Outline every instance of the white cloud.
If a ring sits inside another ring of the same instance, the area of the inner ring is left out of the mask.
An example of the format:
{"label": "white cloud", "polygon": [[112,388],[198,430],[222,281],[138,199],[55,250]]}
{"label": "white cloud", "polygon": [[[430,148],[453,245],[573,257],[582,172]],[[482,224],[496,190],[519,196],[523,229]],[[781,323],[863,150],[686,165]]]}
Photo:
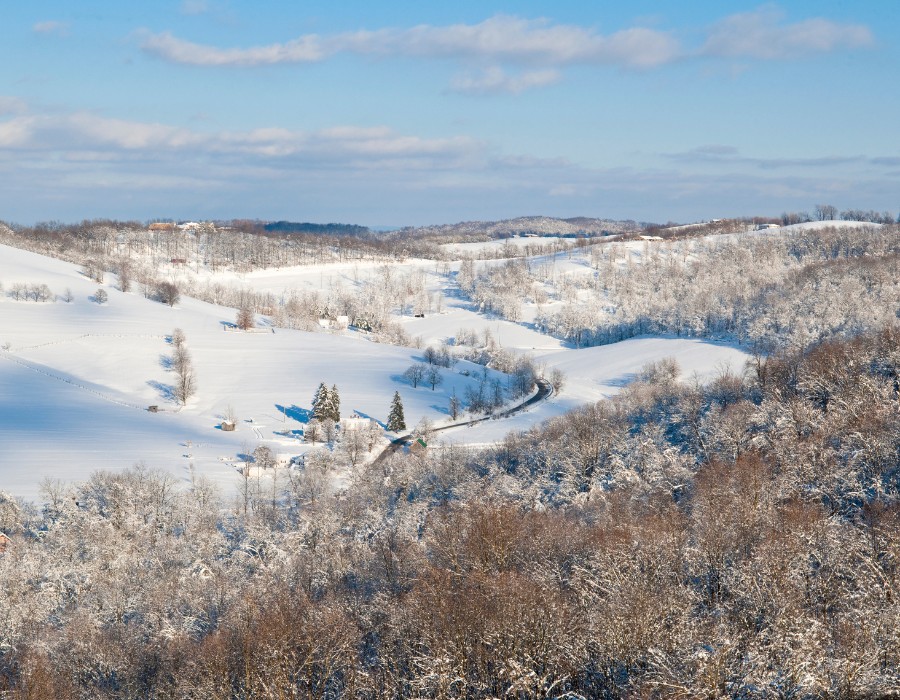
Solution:
{"label": "white cloud", "polygon": [[327,56],[316,35],[307,35],[289,42],[245,49],[222,49],[181,40],[166,32],[159,34],[145,34],[140,46],[144,51],[175,63],[200,66],[256,66],[286,63],[302,63],[319,61]]}
{"label": "white cloud", "polygon": [[69,31],[69,24],[64,22],[49,20],[35,23],[32,27],[32,29],[35,33],[48,35],[67,36]]}
{"label": "white cloud", "polygon": [[307,132],[272,127],[251,130],[208,133],[162,124],[115,119],[84,112],[56,116],[19,114],[0,120],[0,148],[62,154],[76,154],[79,159],[105,159],[111,153],[125,159],[137,156],[150,160],[166,160],[172,158],[224,157],[259,158],[279,168],[279,160],[290,158],[341,166],[392,167],[393,161],[402,160],[408,165],[443,166],[461,162],[480,152],[479,144],[469,137],[428,138],[398,133],[386,127],[364,127],[342,126]]}
{"label": "white cloud", "polygon": [[388,29],[352,32],[323,37],[313,34],[301,36],[291,41],[255,47],[225,49],[185,41],[167,33],[145,33],[140,45],[144,51],[175,63],[206,66],[256,66],[277,63],[300,63],[321,60],[338,52],[372,56],[404,56],[469,60],[476,59],[520,65],[540,65],[559,66],[578,63],[604,64],[635,68],[647,68],[674,60],[680,53],[679,44],[670,34],[651,29],[633,28],[605,36],[591,29],[573,25],[552,24],[547,19],[531,20],[499,14],[478,24],[460,24],[445,26],[421,25],[406,29]]}
{"label": "white cloud", "polygon": [[451,81],[451,89],[456,92],[479,95],[504,93],[517,94],[532,88],[543,87],[557,83],[562,79],[562,74],[557,70],[551,69],[527,71],[517,75],[509,75],[501,68],[497,66],[492,66],[475,75],[470,74],[458,75]]}
{"label": "white cloud", "polygon": [[530,20],[506,15],[498,15],[477,24],[441,26],[421,25],[405,30],[386,30],[339,35],[333,40],[337,49],[363,54],[392,55],[406,55],[424,57],[449,57],[469,60],[475,58],[519,64],[563,65],[577,63],[605,63],[633,67],[643,67],[649,64],[671,59],[679,50],[677,42],[667,33],[641,28],[629,29],[606,37],[593,30],[575,25],[553,24],[547,19]]}
{"label": "white cloud", "polygon": [[[562,79],[561,68],[573,65],[613,66],[625,69],[650,70],[687,58],[717,58],[786,59],[838,50],[869,47],[874,44],[872,32],[862,24],[842,24],[818,17],[786,24],[782,12],[769,6],[755,11],[728,16],[708,29],[699,49],[684,46],[673,32],[636,26],[605,35],[590,27],[499,14],[478,23],[438,26],[425,24],[407,28],[389,28],[324,35],[306,34],[286,42],[247,47],[224,48],[191,42],[168,33],[141,32],[140,48],[145,52],[174,63],[195,66],[242,67],[319,62],[340,53],[374,57],[403,57],[456,60],[473,70],[452,80],[451,91],[475,94],[514,94],[556,83]],[[183,8],[207,8],[207,0],[185,0]]]}
{"label": "white cloud", "polygon": [[874,37],[867,26],[856,24],[841,24],[821,18],[809,19],[790,24],[783,23],[784,13],[775,8],[767,7],[755,11],[729,16],[712,27],[701,51],[704,55],[734,58],[741,57],[772,60],[795,58],[810,54],[830,52],[841,49],[865,48],[874,45]]}

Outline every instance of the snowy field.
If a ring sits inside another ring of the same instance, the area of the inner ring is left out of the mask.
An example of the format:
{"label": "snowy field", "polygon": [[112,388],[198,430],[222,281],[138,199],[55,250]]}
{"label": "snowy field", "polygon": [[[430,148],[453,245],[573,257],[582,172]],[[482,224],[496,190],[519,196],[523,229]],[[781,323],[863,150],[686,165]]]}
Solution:
{"label": "snowy field", "polygon": [[[451,391],[463,398],[481,368],[464,362],[443,371],[443,385],[413,388],[401,375],[409,365],[422,359],[422,350],[373,343],[357,333],[310,333],[278,329],[252,333],[226,331],[236,311],[184,297],[173,309],[135,293],[118,292],[110,274],[102,286],[86,278],[74,265],[11,248],[0,247],[0,419],[0,489],[31,500],[39,500],[40,482],[46,478],[80,481],[97,469],[121,470],[139,462],[169,471],[185,483],[202,474],[217,483],[227,496],[237,490],[239,458],[263,443],[277,453],[297,455],[313,448],[299,439],[318,383],[338,386],[343,417],[355,412],[384,424],[394,390],[402,395],[408,427],[426,416],[437,425],[447,421]],[[737,348],[685,339],[641,338],[605,347],[573,350],[525,325],[486,317],[446,288],[446,278],[429,271],[429,288],[444,295],[442,312],[422,318],[398,318],[410,334],[430,344],[454,336],[461,327],[490,331],[504,349],[531,353],[540,365],[564,370],[567,384],[560,395],[520,415],[441,433],[441,440],[478,444],[501,440],[508,430],[521,429],[581,404],[614,394],[646,364],[672,355],[680,362],[683,378],[708,378],[727,364],[739,372],[747,355]],[[230,282],[271,289],[322,288],[337,279],[352,285],[377,270],[350,265],[259,272]],[[175,375],[168,366],[172,351],[170,336],[175,327],[183,329],[196,371],[198,392],[183,408],[170,397]],[[19,283],[48,286],[55,300],[44,302],[14,300],[9,293]],[[230,406],[239,418],[236,432],[224,432],[218,427]],[[98,305],[93,297],[101,286],[109,299]],[[159,413],[148,412],[149,405],[159,405]]]}

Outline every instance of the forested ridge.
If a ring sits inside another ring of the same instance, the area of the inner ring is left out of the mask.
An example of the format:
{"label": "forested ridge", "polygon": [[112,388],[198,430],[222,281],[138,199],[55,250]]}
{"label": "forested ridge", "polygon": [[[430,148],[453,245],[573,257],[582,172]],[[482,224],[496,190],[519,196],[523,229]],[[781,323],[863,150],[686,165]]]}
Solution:
{"label": "forested ridge", "polygon": [[249,490],[245,507],[198,478],[189,489],[177,487],[172,476],[137,467],[121,475],[100,473],[74,488],[48,482],[42,509],[3,500],[0,526],[12,539],[0,559],[0,687],[7,698],[556,697],[868,697],[900,692],[900,327],[887,327],[759,358],[744,373],[727,371],[707,386],[677,381],[678,366],[668,360],[649,367],[622,394],[508,439],[497,449],[478,453],[449,448],[424,457],[398,456],[379,468],[359,467],[352,488],[334,496],[324,487],[329,466],[325,459],[292,476],[283,494]]}

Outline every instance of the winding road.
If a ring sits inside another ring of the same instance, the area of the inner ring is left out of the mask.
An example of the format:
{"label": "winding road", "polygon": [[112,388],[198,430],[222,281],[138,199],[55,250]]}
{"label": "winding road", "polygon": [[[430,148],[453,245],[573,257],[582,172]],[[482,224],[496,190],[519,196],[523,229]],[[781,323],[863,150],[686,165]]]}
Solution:
{"label": "winding road", "polygon": [[[541,378],[536,381],[538,389],[536,394],[523,402],[505,410],[497,413],[472,420],[435,428],[431,431],[435,433],[455,428],[473,425],[486,421],[504,418],[514,415],[528,408],[549,398],[553,393],[553,388],[547,380]],[[399,436],[386,446],[382,452],[371,462],[371,466],[378,466],[391,455],[396,453],[408,441],[412,434],[411,432]]]}

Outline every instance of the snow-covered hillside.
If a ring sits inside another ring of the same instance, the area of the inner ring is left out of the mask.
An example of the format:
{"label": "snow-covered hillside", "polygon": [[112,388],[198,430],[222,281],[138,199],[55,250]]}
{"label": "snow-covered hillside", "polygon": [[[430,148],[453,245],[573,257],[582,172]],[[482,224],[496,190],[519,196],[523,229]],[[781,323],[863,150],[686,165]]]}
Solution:
{"label": "snow-covered hillside", "polygon": [[[171,470],[187,480],[189,464],[230,490],[237,472],[229,462],[264,442],[277,452],[301,453],[310,447],[280,433],[301,429],[318,383],[338,386],[343,416],[355,411],[384,423],[394,391],[400,391],[410,427],[425,415],[436,421],[445,416],[451,391],[462,396],[479,368],[463,362],[453,370],[443,370],[444,382],[433,392],[429,386],[414,388],[401,376],[407,367],[421,358],[421,350],[372,343],[361,337],[283,330],[258,333],[225,332],[226,325],[234,320],[236,311],[186,298],[173,308],[105,285],[109,300],[101,305],[92,300],[98,286],[70,264],[5,247],[0,252],[0,280],[7,291],[18,283],[46,284],[57,297],[53,302],[16,301],[5,294],[0,302],[0,346],[8,347],[0,356],[0,489],[35,499],[43,477],[84,480],[95,468],[125,468],[136,462]],[[173,350],[168,338],[175,328],[183,329],[196,371],[198,391],[182,410],[167,395],[175,377],[166,366]],[[218,427],[229,405],[240,419],[236,432],[223,432]],[[145,409],[157,404],[162,412],[154,414]],[[61,300],[70,289],[72,302]],[[469,367],[471,378],[459,373]]]}
{"label": "snow-covered hillside", "polygon": [[[83,480],[95,469],[123,469],[137,462],[170,471],[183,481],[205,474],[229,493],[236,487],[238,458],[264,443],[277,453],[301,454],[313,447],[298,440],[319,382],[338,386],[343,416],[356,412],[384,423],[394,391],[401,392],[409,427],[425,417],[438,424],[446,420],[451,392],[462,398],[482,369],[465,361],[442,371],[444,382],[433,391],[429,386],[412,387],[402,375],[407,366],[422,359],[422,350],[374,343],[356,332],[316,333],[266,328],[248,334],[227,329],[235,319],[235,310],[185,298],[173,307],[116,288],[111,274],[101,286],[88,278],[74,265],[5,246],[0,251],[0,347],[0,477],[0,489],[37,500],[42,479]],[[409,333],[430,342],[454,336],[462,325],[478,332],[491,331],[503,347],[533,354],[537,364],[566,371],[566,389],[547,403],[510,419],[489,421],[471,429],[460,428],[440,435],[450,441],[481,443],[500,440],[509,429],[519,429],[615,392],[648,362],[675,355],[687,376],[696,370],[706,377],[725,362],[739,371],[746,356],[737,348],[679,339],[645,338],[602,348],[564,349],[558,341],[520,324],[489,319],[449,292],[444,300],[445,313],[402,319]],[[171,333],[182,328],[195,367],[198,392],[183,408],[170,397],[175,376],[169,366],[172,354]],[[52,301],[15,300],[10,291],[23,285],[46,285],[52,293]],[[314,272],[307,268],[292,279],[289,270],[279,272],[278,285],[302,287]],[[230,406],[239,418],[236,432],[224,432],[218,427]],[[109,296],[105,304],[95,302],[99,287]],[[491,370],[490,378],[504,378]],[[158,414],[146,410],[159,405]]]}

